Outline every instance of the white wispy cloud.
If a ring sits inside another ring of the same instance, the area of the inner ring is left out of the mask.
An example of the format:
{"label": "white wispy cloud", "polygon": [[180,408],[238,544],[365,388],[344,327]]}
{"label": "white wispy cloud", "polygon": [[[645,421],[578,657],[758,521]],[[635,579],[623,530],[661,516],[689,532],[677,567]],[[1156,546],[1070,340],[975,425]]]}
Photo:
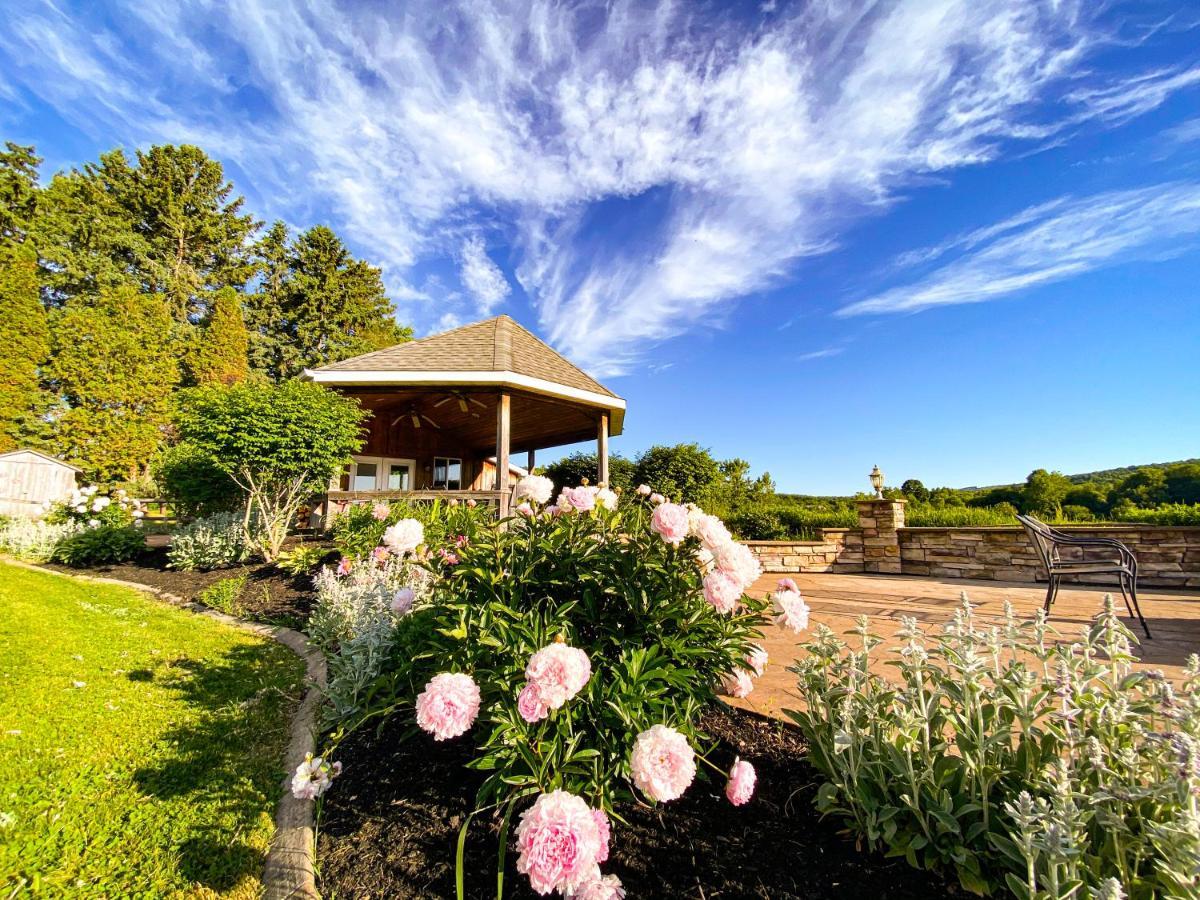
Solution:
{"label": "white wispy cloud", "polygon": [[[1105,42],[1083,0],[899,0],[893,3],[763,5],[764,14],[744,21],[715,7],[625,0],[568,6],[544,0],[495,5],[475,1],[348,8],[332,0],[287,4],[264,0],[161,0],[72,15],[45,0],[32,3],[0,38],[8,94],[18,88],[39,97],[88,133],[131,142],[194,140],[239,166],[268,214],[298,220],[332,210],[341,229],[384,270],[405,317],[427,326],[503,302],[495,265],[472,237],[498,219],[513,239],[514,272],[537,310],[542,330],[555,345],[601,375],[625,371],[655,342],[727,319],[739,297],[789,279],[797,260],[835,247],[848,222],[884,207],[917,178],[993,159],[1009,141],[1041,142],[1085,121],[1122,122],[1197,84],[1200,69],[1162,69],[1107,84],[1089,69],[1090,53]],[[429,259],[457,260],[470,297],[450,299],[408,285],[410,269]],[[654,191],[662,215],[616,222],[599,244],[586,225],[598,201],[635,200]]]}
{"label": "white wispy cloud", "polygon": [[474,234],[463,241],[460,254],[460,275],[464,286],[475,298],[479,312],[486,317],[490,312],[511,293],[511,286],[502,271],[489,257],[482,237]]}
{"label": "white wispy cloud", "polygon": [[1200,184],[1175,182],[1138,189],[1107,192],[1084,198],[1063,198],[1025,211],[997,225],[936,248],[922,258],[934,259],[956,247],[962,255],[936,268],[921,279],[845,306],[838,314],[845,316],[868,314],[914,312],[939,306],[987,301],[1133,259],[1166,257],[1195,243],[1200,236]]}
{"label": "white wispy cloud", "polygon": [[799,362],[810,361],[837,356],[844,352],[845,347],[835,346],[820,349],[803,353],[794,358]]}

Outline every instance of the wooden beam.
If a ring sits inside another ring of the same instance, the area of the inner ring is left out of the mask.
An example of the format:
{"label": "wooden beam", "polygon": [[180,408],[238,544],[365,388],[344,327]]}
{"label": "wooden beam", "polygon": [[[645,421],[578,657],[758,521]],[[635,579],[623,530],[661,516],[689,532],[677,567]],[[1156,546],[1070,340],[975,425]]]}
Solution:
{"label": "wooden beam", "polygon": [[532,473],[535,467],[535,450],[530,448],[527,452],[527,465],[526,467],[528,472]]}
{"label": "wooden beam", "polygon": [[609,417],[607,413],[602,413],[599,419],[597,436],[598,452],[598,475],[600,484],[608,487],[609,477],[609,453],[608,449],[609,427]]}
{"label": "wooden beam", "polygon": [[509,484],[509,465],[511,430],[511,396],[507,393],[501,393],[497,407],[496,475],[496,487],[500,494],[500,514],[502,518],[508,515],[510,495]]}

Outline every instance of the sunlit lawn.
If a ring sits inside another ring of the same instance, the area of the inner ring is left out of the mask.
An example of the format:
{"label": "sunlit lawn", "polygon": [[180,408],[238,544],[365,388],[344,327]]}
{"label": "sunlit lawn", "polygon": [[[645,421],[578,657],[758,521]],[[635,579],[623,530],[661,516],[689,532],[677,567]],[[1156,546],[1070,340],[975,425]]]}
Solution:
{"label": "sunlit lawn", "polygon": [[0,896],[254,896],[270,837],[289,719],[302,687],[303,663],[281,645],[165,605],[130,589],[83,582],[0,564]]}

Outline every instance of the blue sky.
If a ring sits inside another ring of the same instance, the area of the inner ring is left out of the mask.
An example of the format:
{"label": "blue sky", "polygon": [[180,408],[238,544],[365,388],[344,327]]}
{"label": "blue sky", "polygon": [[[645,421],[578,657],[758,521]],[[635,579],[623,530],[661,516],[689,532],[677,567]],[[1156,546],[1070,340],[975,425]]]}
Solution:
{"label": "blue sky", "polygon": [[237,2],[31,3],[16,4],[0,39],[0,125],[4,138],[37,145],[48,173],[83,163],[109,147],[192,141],[220,159],[258,218],[333,225],[359,254],[382,267],[401,320],[426,333],[500,312],[512,314],[629,400],[628,426],[613,448],[631,455],[652,443],[692,440],[770,471],[782,490],[836,494],[862,489],[875,462],[890,476],[958,486],[1018,480],[1037,465],[1071,472],[1200,455],[1200,8],[1190,3],[997,2],[654,4]]}

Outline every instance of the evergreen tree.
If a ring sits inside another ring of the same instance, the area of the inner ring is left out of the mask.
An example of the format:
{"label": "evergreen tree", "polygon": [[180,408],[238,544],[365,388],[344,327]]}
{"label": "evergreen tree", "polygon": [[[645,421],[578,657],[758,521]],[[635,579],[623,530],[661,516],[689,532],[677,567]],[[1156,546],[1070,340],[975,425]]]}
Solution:
{"label": "evergreen tree", "polygon": [[178,381],[178,368],[167,343],[171,320],[165,298],[124,286],[102,290],[96,297],[75,298],[53,316],[51,323],[53,355],[49,368],[53,386],[58,390],[64,405],[55,430],[58,454],[79,464],[89,478],[108,480],[137,477],[162,441],[169,417],[169,398]]}
{"label": "evergreen tree", "polygon": [[248,336],[238,292],[228,286],[213,294],[212,306],[204,326],[199,330],[194,351],[189,366],[192,384],[200,385],[216,384],[229,385],[244,380],[248,373]]}
{"label": "evergreen tree", "polygon": [[39,367],[44,364],[51,350],[46,315],[38,294],[37,258],[31,244],[0,246],[0,452],[23,445],[40,444],[40,417],[49,405],[49,396],[39,385]]}
{"label": "evergreen tree", "polygon": [[277,381],[297,375],[303,368],[323,365],[411,339],[411,330],[396,325],[392,303],[387,299],[379,269],[353,257],[338,236],[326,226],[316,226],[289,243],[286,226],[276,222],[258,245],[259,289],[249,303],[248,322],[251,333],[251,356],[253,367]]}
{"label": "evergreen tree", "polygon": [[34,147],[5,142],[5,152],[0,152],[0,244],[15,243],[23,241],[36,212],[38,197],[38,168],[42,160],[34,154]]}

